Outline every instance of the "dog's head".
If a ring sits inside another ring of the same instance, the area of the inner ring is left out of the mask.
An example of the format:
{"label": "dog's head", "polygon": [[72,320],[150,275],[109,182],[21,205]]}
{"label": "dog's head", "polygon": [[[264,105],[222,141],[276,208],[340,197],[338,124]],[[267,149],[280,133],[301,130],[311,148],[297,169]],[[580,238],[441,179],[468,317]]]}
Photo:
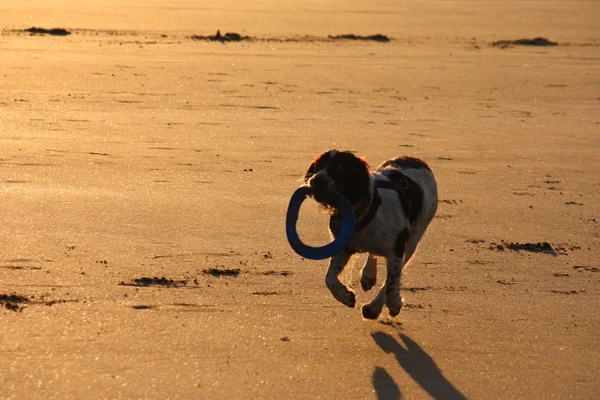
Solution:
{"label": "dog's head", "polygon": [[362,199],[369,196],[370,184],[370,176],[369,167],[366,161],[356,156],[352,152],[346,151],[329,150],[315,158],[309,168],[304,178],[305,185],[310,186],[313,190],[313,198],[322,205],[328,208],[333,208],[335,204],[335,192],[339,193],[347,199],[351,204],[355,205]]}

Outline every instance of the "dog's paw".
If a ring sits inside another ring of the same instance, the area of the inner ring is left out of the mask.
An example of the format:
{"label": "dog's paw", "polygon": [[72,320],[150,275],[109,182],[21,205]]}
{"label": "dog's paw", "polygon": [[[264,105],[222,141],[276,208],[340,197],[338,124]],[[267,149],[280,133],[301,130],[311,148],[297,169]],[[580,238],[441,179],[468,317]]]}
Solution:
{"label": "dog's paw", "polygon": [[332,290],[332,293],[335,299],[341,303],[351,308],[354,308],[356,304],[356,297],[354,292],[340,285],[339,290]]}
{"label": "dog's paw", "polygon": [[371,290],[376,283],[376,279],[367,276],[363,276],[360,281],[362,289],[365,291],[367,291]]}
{"label": "dog's paw", "polygon": [[400,310],[402,310],[402,306],[403,304],[402,300],[401,300],[397,302],[393,302],[393,304],[388,303],[388,304],[385,305],[387,306],[389,313],[390,311],[390,316],[394,317],[400,314]]}
{"label": "dog's paw", "polygon": [[389,313],[391,317],[395,317],[400,314],[401,307],[388,307]]}
{"label": "dog's paw", "polygon": [[354,308],[356,304],[356,297],[354,292],[352,291],[348,291],[347,295],[345,297],[344,301],[342,301],[342,303],[351,308]]}
{"label": "dog's paw", "polygon": [[356,297],[354,292],[342,283],[336,280],[330,279],[330,274],[326,278],[326,284],[335,299],[345,305],[349,307],[354,308],[356,303]]}
{"label": "dog's paw", "polygon": [[377,310],[373,310],[368,304],[362,306],[361,311],[363,318],[371,320],[374,320],[378,318],[381,312],[381,309]]}
{"label": "dog's paw", "polygon": [[403,299],[399,299],[396,301],[392,301],[387,303],[386,305],[388,309],[389,313],[391,317],[396,317],[400,312],[403,305]]}

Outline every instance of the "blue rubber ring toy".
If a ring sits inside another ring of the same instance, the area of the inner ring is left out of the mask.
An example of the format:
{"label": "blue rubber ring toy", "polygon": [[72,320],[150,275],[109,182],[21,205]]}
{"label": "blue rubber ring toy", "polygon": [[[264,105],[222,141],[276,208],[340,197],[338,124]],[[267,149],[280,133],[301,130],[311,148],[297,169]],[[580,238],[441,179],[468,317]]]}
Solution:
{"label": "blue rubber ring toy", "polygon": [[315,260],[320,260],[332,257],[347,246],[353,236],[355,229],[355,215],[351,203],[341,195],[336,193],[338,204],[342,217],[342,223],[340,232],[333,242],[321,247],[314,247],[304,244],[298,236],[296,225],[298,219],[300,207],[306,198],[312,193],[312,189],[303,185],[295,191],[290,200],[287,212],[286,221],[286,231],[288,240],[293,250],[301,256],[308,259]]}

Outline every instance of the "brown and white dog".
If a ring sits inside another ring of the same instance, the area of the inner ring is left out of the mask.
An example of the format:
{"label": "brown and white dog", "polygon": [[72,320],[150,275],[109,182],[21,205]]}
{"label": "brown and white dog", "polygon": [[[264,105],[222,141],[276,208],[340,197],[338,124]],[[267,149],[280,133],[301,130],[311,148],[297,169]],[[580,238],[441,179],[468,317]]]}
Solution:
{"label": "brown and white dog", "polygon": [[387,277],[378,294],[371,303],[364,305],[361,310],[364,318],[375,319],[380,315],[385,303],[391,316],[398,315],[402,306],[400,291],[402,269],[410,260],[436,211],[438,202],[436,180],[431,170],[425,162],[413,157],[400,157],[386,161],[374,170],[365,160],[348,151],[329,150],[314,159],[304,178],[305,184],[313,189],[312,198],[331,211],[330,230],[334,237],[339,234],[341,217],[335,206],[334,192],[341,193],[353,206],[356,217],[356,230],[346,249],[331,257],[325,281],[334,298],[350,307],[354,307],[356,302],[355,293],[340,281],[339,276],[353,254],[359,252],[369,252],[368,257],[361,274],[361,286],[366,292],[376,284],[376,255],[387,259]]}

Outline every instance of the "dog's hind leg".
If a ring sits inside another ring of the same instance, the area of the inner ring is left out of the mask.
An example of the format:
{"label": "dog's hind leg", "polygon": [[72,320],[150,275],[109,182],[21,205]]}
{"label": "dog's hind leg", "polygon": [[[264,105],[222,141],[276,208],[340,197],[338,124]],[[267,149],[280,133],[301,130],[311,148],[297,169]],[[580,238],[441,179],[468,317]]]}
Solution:
{"label": "dog's hind leg", "polygon": [[[399,233],[394,246],[394,252],[387,257],[387,276],[385,285],[386,305],[391,316],[394,317],[398,315],[402,306],[402,300],[400,296],[401,278],[402,270],[404,265],[403,261],[407,248],[407,244],[409,241],[409,231],[405,228]],[[412,251],[416,250],[416,242],[413,250]]]}
{"label": "dog's hind leg", "polygon": [[363,305],[361,309],[362,316],[366,319],[370,319],[373,320],[378,318],[381,313],[384,306],[386,302],[385,283],[384,284],[379,291],[376,297],[368,304]]}
{"label": "dog's hind leg", "polygon": [[361,281],[361,286],[364,291],[368,291],[374,286],[376,282],[377,270],[377,259],[370,253],[368,253],[367,259],[363,268],[362,269],[362,273],[360,283]]}
{"label": "dog's hind leg", "polygon": [[331,258],[328,271],[326,275],[325,282],[335,299],[349,307],[353,308],[356,302],[355,293],[340,281],[339,276],[348,262],[351,256],[351,254],[344,250],[342,250]]}
{"label": "dog's hind leg", "polygon": [[387,267],[388,275],[384,286],[386,303],[390,314],[393,318],[398,315],[403,304],[400,296],[401,276],[403,265],[402,255],[398,257],[392,256],[387,258]]}
{"label": "dog's hind leg", "polygon": [[421,237],[423,235],[411,235],[406,245],[406,250],[404,254],[404,266],[406,266],[409,262],[416,251]]}

